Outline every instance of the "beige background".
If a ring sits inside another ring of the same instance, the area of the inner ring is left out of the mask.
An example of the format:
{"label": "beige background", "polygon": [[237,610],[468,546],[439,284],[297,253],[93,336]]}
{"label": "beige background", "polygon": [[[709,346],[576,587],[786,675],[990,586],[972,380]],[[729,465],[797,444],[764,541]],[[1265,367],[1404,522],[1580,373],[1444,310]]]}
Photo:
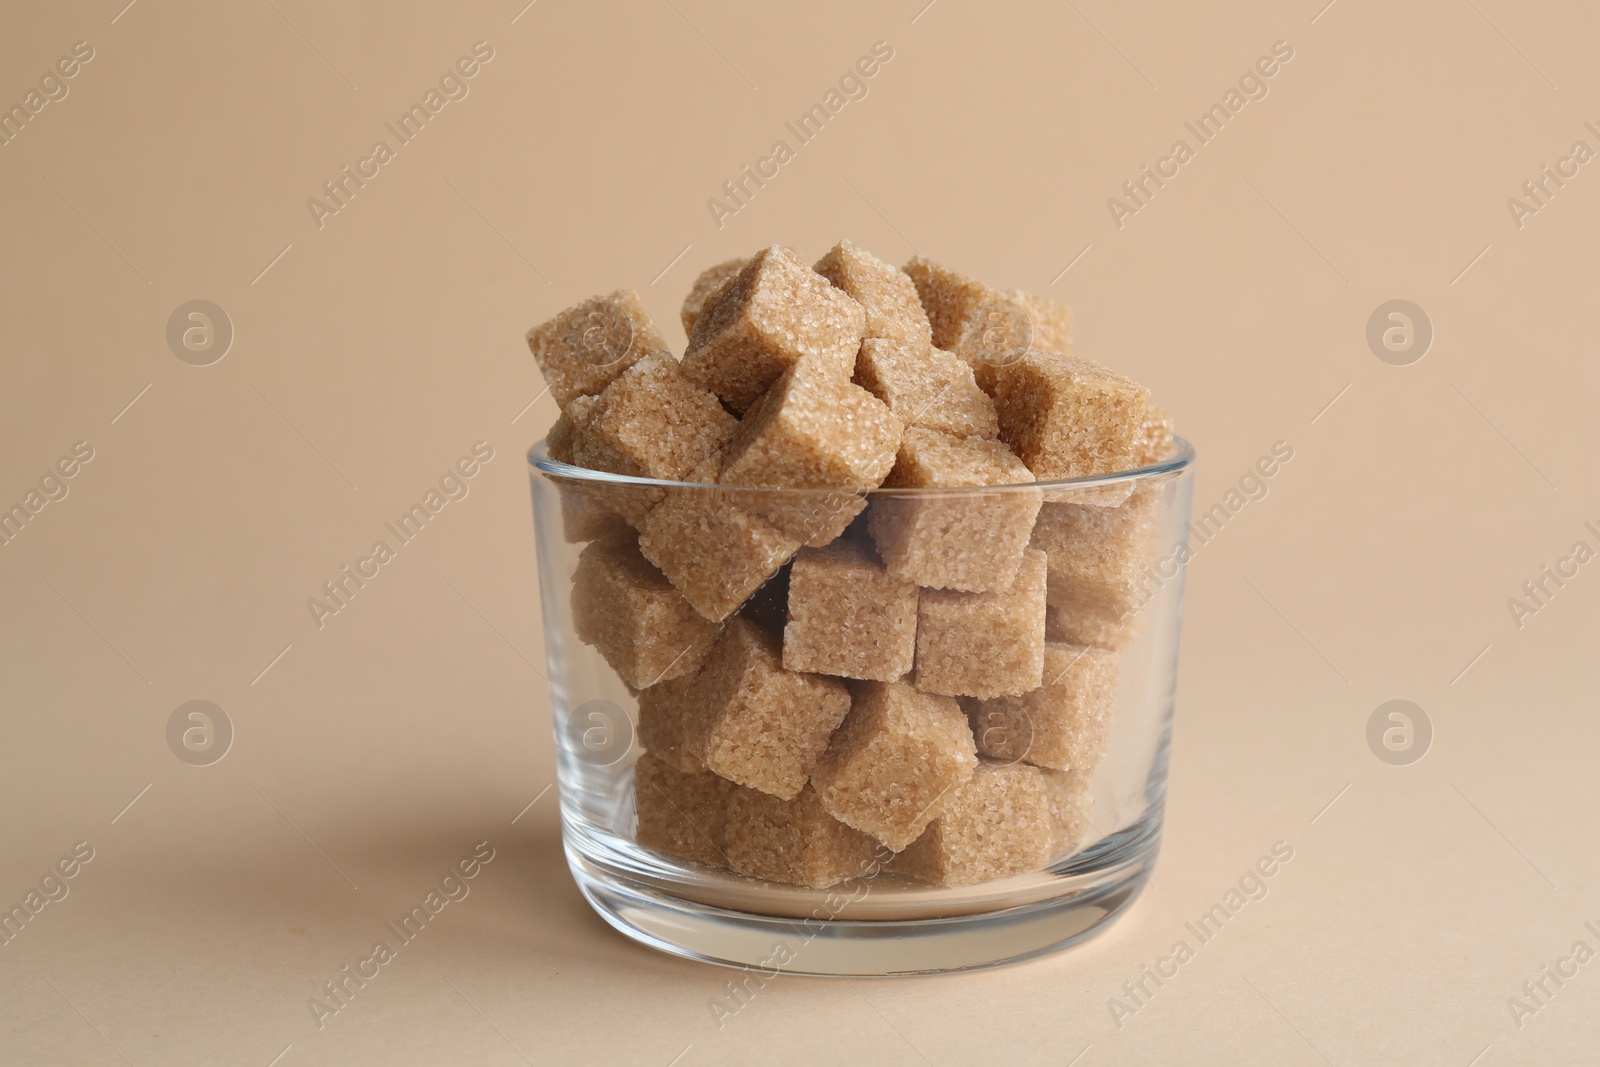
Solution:
{"label": "beige background", "polygon": [[[102,0],[9,7],[0,17],[0,102],[16,102],[79,39],[95,56],[0,154],[1,502],[9,508],[80,439],[96,456],[0,555],[0,901],[10,905],[79,840],[96,856],[0,955],[0,1062],[32,1064],[789,1063],[1525,1063],[1590,1062],[1600,1033],[1600,962],[1589,963],[1518,1029],[1506,1001],[1600,924],[1595,707],[1600,564],[1590,563],[1519,630],[1505,602],[1600,522],[1594,304],[1600,163],[1590,163],[1519,230],[1505,201],[1600,123],[1593,11],[1580,4],[1499,0],[1171,3],[745,5],[704,0],[325,5]],[[1077,309],[1079,350],[1151,384],[1201,451],[1197,504],[1208,508],[1280,439],[1296,456],[1193,563],[1165,849],[1153,887],[1120,924],[1080,950],[993,973],[889,982],[780,979],[719,1029],[708,1006],[732,974],[647,952],[606,929],[575,893],[559,848],[524,452],[554,416],[523,331],[592,292],[634,286],[676,342],[678,302],[699,268],[776,240],[814,257],[843,235],[898,263],[917,250],[1001,285],[1047,292]],[[496,455],[460,500],[319,631],[305,603],[480,438]],[[482,839],[497,857],[432,927],[319,1031],[306,1001]],[[1296,851],[1270,888],[1119,1030],[1106,1004],[1279,839]],[[480,39],[495,53],[455,101],[320,230],[305,204]],[[880,39],[895,58],[721,230],[704,203]],[[1295,58],[1121,230],[1105,203],[1280,39]],[[237,729],[227,758],[203,769],[175,759],[163,733],[172,709],[195,697],[218,702]],[[1372,309],[1395,297],[1422,305],[1437,335],[1420,363],[1386,366],[1363,339]],[[1368,715],[1397,696],[1424,708],[1436,737],[1421,763],[1390,767],[1367,749]],[[168,315],[196,297],[223,306],[237,335],[221,362],[195,368],[167,349]]]}

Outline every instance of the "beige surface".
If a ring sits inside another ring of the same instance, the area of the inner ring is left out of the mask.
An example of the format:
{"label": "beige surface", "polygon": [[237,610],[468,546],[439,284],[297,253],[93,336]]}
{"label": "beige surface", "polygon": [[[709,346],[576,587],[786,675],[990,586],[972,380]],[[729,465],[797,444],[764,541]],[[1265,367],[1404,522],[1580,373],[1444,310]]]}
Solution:
{"label": "beige surface", "polygon": [[[1532,1063],[1589,1062],[1600,1033],[1600,962],[1590,962],[1518,1029],[1506,1001],[1600,926],[1595,706],[1600,563],[1589,564],[1518,630],[1505,601],[1600,524],[1594,303],[1600,163],[1589,164],[1519,229],[1505,201],[1600,124],[1593,11],[1554,2],[1311,3],[979,5],[966,0],[810,7],[779,15],[728,2],[379,4],[326,11],[304,0],[218,4],[103,1],[12,7],[0,15],[0,100],[16,100],[81,38],[95,55],[1,154],[0,500],[9,506],[80,439],[95,457],[0,555],[0,900],[16,901],[80,840],[95,856],[0,955],[0,1062],[109,1064],[776,1063]],[[775,981],[719,1030],[709,1006],[731,974],[658,956],[609,932],[578,898],[559,851],[524,450],[554,415],[523,337],[529,325],[596,291],[635,286],[676,345],[678,303],[698,269],[779,240],[815,257],[843,234],[895,262],[918,250],[998,284],[1050,293],[1077,309],[1079,348],[1152,385],[1202,453],[1197,502],[1209,508],[1280,439],[1295,457],[1197,556],[1192,572],[1165,850],[1151,891],[1102,939],[1039,963],[979,975],[881,982]],[[305,603],[481,439],[495,451],[469,489],[319,630]],[[880,39],[895,50],[868,88],[719,230],[704,203]],[[306,1002],[481,840],[496,856],[427,930],[319,1031]],[[321,230],[304,203],[480,39],[493,60]],[[1118,230],[1105,203],[1280,39],[1295,55],[1221,134]],[[1120,1030],[1106,1005],[1280,839],[1295,858]],[[222,305],[238,335],[225,359],[204,368],[178,361],[163,337],[172,309],[196,297]],[[1421,363],[1386,366],[1363,340],[1371,310],[1394,297],[1424,306],[1437,336]],[[221,763],[188,767],[167,750],[167,717],[195,697],[222,705],[238,734]],[[1421,763],[1385,766],[1364,741],[1372,709],[1397,696],[1424,707],[1437,735]]]}

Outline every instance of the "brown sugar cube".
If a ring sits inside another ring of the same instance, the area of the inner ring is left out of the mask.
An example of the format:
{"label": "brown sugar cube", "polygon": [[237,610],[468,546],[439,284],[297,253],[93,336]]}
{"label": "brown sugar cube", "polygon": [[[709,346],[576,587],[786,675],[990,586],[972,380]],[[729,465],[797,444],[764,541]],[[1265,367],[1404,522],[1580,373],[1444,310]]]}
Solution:
{"label": "brown sugar cube", "polygon": [[701,616],[666,578],[643,558],[631,537],[597,540],[583,549],[573,578],[572,607],[574,629],[580,639],[596,648],[627,684],[639,690],[699,669],[717,634],[717,624]]}
{"label": "brown sugar cube", "polygon": [[972,777],[943,801],[942,811],[918,839],[896,858],[893,869],[941,886],[968,885],[1040,869],[1048,862],[1057,838],[1042,772],[1029,764],[1002,765],[981,759]]}
{"label": "brown sugar cube", "polygon": [[1048,641],[1054,642],[1087,644],[1112,650],[1123,648],[1137,633],[1136,616],[1122,616],[1111,613],[1104,604],[1090,602],[1086,603],[1068,603],[1047,606],[1046,621],[1046,636]]}
{"label": "brown sugar cube", "polygon": [[748,258],[737,258],[717,264],[701,272],[697,277],[681,308],[680,314],[685,334],[692,337],[695,323],[708,300],[727,282],[739,273],[749,262]]}
{"label": "brown sugar cube", "polygon": [[622,517],[586,486],[564,483],[559,486],[564,538],[568,543],[582,543],[608,537],[624,537],[632,534],[632,529]]}
{"label": "brown sugar cube", "polygon": [[704,765],[689,752],[689,732],[694,720],[694,706],[691,701],[694,675],[684,675],[643,690],[638,696],[638,714],[637,737],[640,746],[652,755],[682,772],[705,771]]}
{"label": "brown sugar cube", "polygon": [[920,690],[941,695],[978,697],[1019,696],[1037,689],[1043,682],[1045,634],[1045,558],[1042,552],[1027,549],[1010,590],[976,593],[924,589],[920,598],[915,686]]}
{"label": "brown sugar cube", "polygon": [[[878,499],[868,517],[869,528],[890,574],[925,587],[977,592],[1009,588],[1015,577],[1043,498],[1037,489],[1020,488],[989,494],[936,494]],[[1005,446],[996,441],[976,437],[958,438],[932,430],[913,428],[905,432],[885,488],[915,488],[1031,484],[1032,474]]]}
{"label": "brown sugar cube", "polygon": [[971,777],[978,760],[965,714],[954,699],[926,694],[900,682],[872,682],[856,687],[853,706],[813,773],[812,784],[827,811],[842,822],[872,836],[893,852],[906,848],[940,812],[944,798]]}
{"label": "brown sugar cube", "polygon": [[982,700],[972,712],[972,730],[982,755],[1011,762],[1020,760],[1051,769],[1089,773],[1098,763],[1108,742],[1116,698],[1118,671],[1118,653],[1106,649],[1051,642],[1045,648],[1043,686],[1023,696]]}
{"label": "brown sugar cube", "polygon": [[591,404],[574,441],[575,453],[581,465],[628,476],[669,480],[679,480],[729,441],[739,424],[711,393],[690,383],[680,372],[677,363],[669,357],[650,355],[640,360],[613,381]]}
{"label": "brown sugar cube", "polygon": [[806,360],[788,369],[745,417],[725,450],[721,484],[779,487],[840,488],[862,491],[877,487],[893,466],[903,424],[886,405],[845,377],[836,376],[821,362]]}
{"label": "brown sugar cube", "polygon": [[727,867],[728,862],[724,851],[728,803],[735,786],[704,770],[683,771],[648,751],[638,759],[634,769],[634,794],[637,825],[635,839],[641,845],[681,859],[717,867]]}
{"label": "brown sugar cube", "polygon": [[796,509],[791,506],[783,508],[790,516],[788,524],[798,529],[813,531],[805,543],[809,547],[822,547],[833,543],[867,507],[866,499],[848,494],[820,494],[814,503],[808,503],[803,514],[796,514]]}
{"label": "brown sugar cube", "polygon": [[[798,550],[803,540],[785,533],[749,509],[747,494],[710,487],[664,489],[664,499],[643,519],[639,543],[641,551],[706,619],[720,621],[734,612]],[[721,460],[714,455],[689,475],[687,480],[701,487],[716,482]]]}
{"label": "brown sugar cube", "polygon": [[[670,355],[654,354],[637,361],[595,397],[576,397],[551,428],[552,448],[560,448],[563,462],[633,478],[679,479],[728,440],[737,424],[714,396],[685,380]],[[589,484],[583,491],[637,528],[662,496],[662,491],[644,486]],[[589,517],[589,524],[598,525],[599,517]]]}
{"label": "brown sugar cube", "polygon": [[1138,610],[1145,598],[1143,587],[1158,498],[1154,493],[1139,491],[1118,507],[1106,507],[1083,503],[1046,502],[1035,525],[1032,546],[1048,555],[1048,600],[1053,610],[1052,638],[1109,648],[1119,648],[1134,634]]}
{"label": "brown sugar cube", "polygon": [[[560,494],[564,538],[569,543],[587,542],[603,536],[626,533],[626,523],[584,484],[557,479],[556,483]],[[562,411],[547,433],[546,450],[551,459],[576,466],[576,442],[582,424],[595,403],[593,396],[578,396]]]}
{"label": "brown sugar cube", "polygon": [[1068,355],[1071,351],[1071,332],[1073,317],[1070,309],[1052,300],[1019,290],[1015,290],[1005,293],[1009,298],[1024,309],[1030,317],[1033,349]]}
{"label": "brown sugar cube", "polygon": [[639,296],[631,290],[621,289],[610,294],[592,298],[566,310],[549,321],[530,330],[526,339],[555,400],[563,409],[578,396],[598,394],[627,368],[651,353],[670,355],[666,344],[652,322]]}
{"label": "brown sugar cube", "polygon": [[741,494],[742,503],[765,521],[790,536],[801,540],[806,547],[823,547],[835,542],[867,506],[867,499],[854,493],[817,490],[809,492],[785,492],[775,489],[765,491],[751,489]]}
{"label": "brown sugar cube", "polygon": [[769,494],[761,515],[777,528],[814,546],[833,541],[866,504],[857,494],[878,486],[893,466],[903,424],[886,406],[866,391],[815,360],[805,360],[788,369],[746,415],[724,451],[720,482],[727,485],[835,489],[845,492],[813,494]]}
{"label": "brown sugar cube", "polygon": [[596,397],[588,395],[580,395],[563,408],[546,435],[546,451],[551,458],[569,465],[580,465],[577,460],[578,439],[583,427],[595,405]]}
{"label": "brown sugar cube", "polygon": [[[579,466],[626,476],[674,481],[682,479],[729,440],[738,425],[712,394],[686,381],[671,358],[654,355],[645,357],[611,383],[589,407],[588,413],[575,434],[574,453]],[[662,490],[635,486],[595,486],[596,494],[638,528],[647,513],[663,496]]]}
{"label": "brown sugar cube", "polygon": [[930,321],[933,345],[965,359],[974,371],[976,383],[984,392],[993,394],[996,371],[1024,356],[1034,345],[1033,319],[1027,310],[1004,293],[919,256],[912,259],[903,269],[912,279]]}
{"label": "brown sugar cube", "polygon": [[870,337],[863,341],[856,362],[855,381],[885,403],[905,425],[942,431],[956,436],[974,435],[992,438],[998,435],[998,422],[992,399],[976,385],[970,365],[953,354],[916,342]]}
{"label": "brown sugar cube", "polygon": [[1114,508],[1075,502],[1046,502],[1040,511],[1033,530],[1032,546],[1048,554],[1052,592],[1080,591],[1125,605],[1135,600],[1152,540],[1159,497],[1156,493],[1142,490],[1131,495],[1127,502]]}
{"label": "brown sugar cube", "polygon": [[1000,437],[1040,480],[1075,478],[1124,471],[1135,465],[1135,443],[1141,432],[1149,399],[1148,390],[1089,360],[1034,352],[1000,369],[996,381],[995,401],[1000,425]]}
{"label": "brown sugar cube", "polygon": [[[612,535],[625,535],[629,529],[626,523],[589,485],[557,479],[563,522],[563,534],[567,543],[581,543]],[[546,449],[550,458],[576,467],[576,443],[583,423],[596,402],[593,396],[578,396],[563,410],[547,434]]]}
{"label": "brown sugar cube", "polygon": [[910,260],[902,270],[912,281],[929,322],[931,342],[936,347],[950,351],[965,337],[976,310],[996,296],[1004,296],[991,287],[953,271],[919,255]]}
{"label": "brown sugar cube", "polygon": [[848,381],[852,373],[855,355],[863,335],[864,313],[860,305],[809,268],[791,251],[775,245],[761,251],[708,302],[697,319],[681,366],[688,379],[717,394],[736,412],[745,413],[784,371],[809,355],[838,380]]}
{"label": "brown sugar cube", "polygon": [[1161,462],[1173,454],[1175,450],[1173,421],[1167,411],[1160,405],[1152,401],[1147,406],[1145,417],[1135,438],[1133,463],[1137,466],[1146,466]]}
{"label": "brown sugar cube", "polygon": [[918,587],[893,576],[859,544],[839,543],[822,549],[803,549],[796,557],[789,574],[787,623],[783,629],[783,663],[787,669],[858,679],[896,681],[910,672],[914,663],[917,622]]}
{"label": "brown sugar cube", "polygon": [[1041,769],[1049,804],[1054,837],[1052,848],[1053,853],[1061,853],[1071,849],[1079,849],[1097,833],[1089,817],[1093,806],[1090,775],[1076,772]]}
{"label": "brown sugar cube", "polygon": [[687,696],[693,717],[688,729],[687,751],[723,778],[789,800],[800,792],[850,706],[850,694],[841,682],[821,676],[785,670],[777,637],[748,619],[734,618],[724,628]]}
{"label": "brown sugar cube", "polygon": [[[799,494],[774,491],[766,494],[760,512],[776,522],[801,534],[810,532],[804,546],[812,548],[824,547],[849,538],[848,530],[856,529],[865,535],[865,513],[869,504],[865,497],[843,492],[815,491]],[[865,536],[854,539],[863,542]]]}
{"label": "brown sugar cube", "polygon": [[892,338],[910,342],[920,347],[931,345],[931,329],[914,284],[903,271],[845,240],[835,246],[816,263],[813,270],[862,305],[865,315],[865,337],[870,338]]}
{"label": "brown sugar cube", "polygon": [[740,874],[771,881],[821,889],[855,878],[872,876],[880,868],[882,849],[872,838],[839,822],[824,809],[814,790],[808,786],[793,799],[783,799],[750,789],[735,789],[727,803],[726,846],[729,867]]}

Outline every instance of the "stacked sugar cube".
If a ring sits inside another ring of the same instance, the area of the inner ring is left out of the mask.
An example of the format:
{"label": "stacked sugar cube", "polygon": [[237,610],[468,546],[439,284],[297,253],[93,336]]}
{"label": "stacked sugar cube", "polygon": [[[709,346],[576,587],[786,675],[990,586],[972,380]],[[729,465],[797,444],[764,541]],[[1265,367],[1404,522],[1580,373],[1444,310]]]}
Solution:
{"label": "stacked sugar cube", "polygon": [[[919,257],[900,270],[843,241],[812,266],[779,245],[703,271],[681,308],[689,347],[676,359],[630,290],[592,298],[529,332],[528,342],[562,411],[546,440],[551,457],[574,466],[683,486],[561,479],[565,537],[582,548],[570,595],[574,627],[639,695],[640,758],[634,776],[638,842],[678,858],[770,880],[820,888],[888,868],[939,885],[967,884],[1041,868],[1089,836],[1090,781],[1110,738],[1121,649],[1137,625],[1135,597],[1158,501],[1148,489],[1040,490],[1033,483],[1127,470],[1164,459],[1173,446],[1169,419],[1140,385],[1070,352],[1070,311],[1031,294],[999,291]],[[980,497],[962,488],[1007,486]]]}

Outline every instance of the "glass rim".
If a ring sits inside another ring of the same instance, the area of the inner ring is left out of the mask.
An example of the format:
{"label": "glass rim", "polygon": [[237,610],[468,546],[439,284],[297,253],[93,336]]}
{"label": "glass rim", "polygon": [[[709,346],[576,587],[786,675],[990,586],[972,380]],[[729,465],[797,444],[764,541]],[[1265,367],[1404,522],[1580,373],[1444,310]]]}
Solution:
{"label": "glass rim", "polygon": [[884,496],[940,495],[1047,490],[1082,490],[1131,482],[1149,481],[1165,475],[1182,473],[1194,464],[1196,453],[1192,443],[1178,435],[1172,435],[1176,451],[1169,457],[1156,463],[1121,471],[1082,477],[995,485],[916,487],[872,487],[865,489],[849,486],[813,487],[775,487],[663,480],[622,475],[567,464],[548,456],[546,439],[542,438],[528,448],[527,458],[530,466],[546,475],[573,482],[660,489],[700,489],[727,492],[745,490],[767,494],[817,495],[845,492]]}

